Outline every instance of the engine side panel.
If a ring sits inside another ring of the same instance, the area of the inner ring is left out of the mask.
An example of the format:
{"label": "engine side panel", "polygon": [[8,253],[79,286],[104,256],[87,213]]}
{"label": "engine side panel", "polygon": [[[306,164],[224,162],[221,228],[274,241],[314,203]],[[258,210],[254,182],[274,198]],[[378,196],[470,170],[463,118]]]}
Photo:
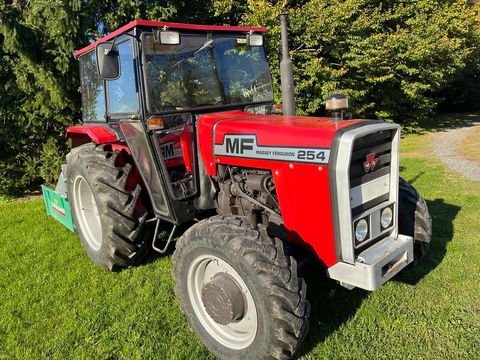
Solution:
{"label": "engine side panel", "polygon": [[303,245],[314,251],[320,261],[324,263],[327,267],[335,264],[337,260],[334,242],[333,223],[327,165],[295,164],[291,167],[289,163],[277,161],[264,161],[223,157],[217,157],[219,164],[228,164],[234,166],[271,170],[273,176],[282,216],[289,240],[295,243]]}
{"label": "engine side panel", "polygon": [[284,222],[289,240],[300,244],[304,242],[313,249],[318,258],[328,267],[337,262],[334,238],[330,197],[330,192],[327,167],[314,165],[296,164],[292,168],[287,164],[277,164],[277,168],[274,172],[274,180]]}

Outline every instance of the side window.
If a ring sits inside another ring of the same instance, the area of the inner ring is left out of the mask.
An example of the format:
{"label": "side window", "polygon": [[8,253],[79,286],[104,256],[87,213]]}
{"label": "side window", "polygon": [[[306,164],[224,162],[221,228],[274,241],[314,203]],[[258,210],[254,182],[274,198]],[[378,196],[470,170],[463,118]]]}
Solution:
{"label": "side window", "polygon": [[80,64],[81,87],[82,95],[82,103],[83,121],[105,121],[105,92],[102,79],[98,76],[97,69],[95,51],[91,51],[88,53],[81,56],[79,60]]}
{"label": "side window", "polygon": [[108,82],[109,110],[110,113],[138,113],[138,101],[133,53],[132,42],[129,40],[118,45],[118,48],[120,56],[120,64],[121,74],[119,78]]}

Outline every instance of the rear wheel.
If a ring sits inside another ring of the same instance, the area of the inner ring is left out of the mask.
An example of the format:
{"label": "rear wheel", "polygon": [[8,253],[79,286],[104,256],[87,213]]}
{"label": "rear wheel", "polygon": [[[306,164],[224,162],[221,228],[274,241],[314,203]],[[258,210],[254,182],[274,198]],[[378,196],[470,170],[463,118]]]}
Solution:
{"label": "rear wheel", "polygon": [[432,224],[431,219],[426,202],[419,194],[414,187],[402,178],[400,178],[399,187],[399,214],[398,218],[399,228],[399,233],[413,237],[414,241],[414,260],[411,266],[414,266],[424,257],[431,242],[432,228]]}
{"label": "rear wheel", "polygon": [[306,285],[303,279],[297,276],[295,260],[284,253],[283,242],[268,236],[265,229],[251,227],[241,217],[227,216],[229,217],[215,216],[191,227],[177,243],[177,248],[173,256],[174,264],[173,275],[176,281],[176,292],[181,302],[183,310],[193,328],[207,347],[221,359],[285,359],[293,356],[308,330],[309,303],[306,299]]}
{"label": "rear wheel", "polygon": [[147,211],[143,204],[141,195],[142,191],[138,175],[131,162],[130,156],[124,151],[112,151],[110,146],[99,146],[89,143],[73,149],[67,156],[67,166],[66,170],[67,184],[67,192],[71,205],[74,222],[82,244],[88,256],[101,267],[111,271],[117,271],[130,266],[141,260],[147,252],[147,235],[144,227]]}

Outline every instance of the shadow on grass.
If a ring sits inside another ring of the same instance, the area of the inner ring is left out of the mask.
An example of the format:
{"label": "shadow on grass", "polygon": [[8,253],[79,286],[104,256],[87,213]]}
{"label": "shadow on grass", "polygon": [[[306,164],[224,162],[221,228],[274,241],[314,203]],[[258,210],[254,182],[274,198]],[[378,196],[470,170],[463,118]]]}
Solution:
{"label": "shadow on grass", "polygon": [[[415,184],[415,182],[425,174],[425,171],[420,171],[415,177],[407,179],[410,184]],[[401,165],[399,167],[400,173],[403,173],[406,169],[407,168]],[[401,176],[399,177],[403,178],[405,177]]]}
{"label": "shadow on grass", "polygon": [[[154,223],[149,224],[148,235],[150,238],[146,241],[150,244],[149,247],[149,253],[145,259],[141,261],[141,263],[137,266],[143,266],[151,263],[156,261],[160,258],[165,257],[170,257],[174,253],[176,244],[176,239],[180,237],[186,230],[194,224],[193,222],[189,222],[178,226],[174,234],[174,237],[167,250],[164,254],[160,254],[154,250],[151,245],[151,237],[153,237],[155,227]],[[171,223],[164,221],[159,226],[157,239],[155,243],[156,247],[161,249],[165,246],[169,236],[173,228]]]}
{"label": "shadow on grass", "polygon": [[[313,269],[304,275],[308,288],[307,297],[311,304],[310,329],[305,340],[304,346],[301,347],[299,356],[308,354],[317,344],[322,342],[342,325],[352,318],[365,298],[369,297],[369,292],[360,289],[348,290],[342,287],[335,282],[327,278],[321,270]],[[446,255],[446,244],[453,239],[454,232],[453,223],[461,208],[455,205],[447,204],[442,198],[427,202],[433,223],[433,232],[431,245],[424,259],[415,267],[402,272],[394,280],[411,285],[415,285],[421,279],[438,266]]]}
{"label": "shadow on grass", "polygon": [[461,210],[459,206],[451,204],[445,203],[444,199],[436,199],[432,201],[426,200],[432,220],[432,238],[430,246],[424,258],[420,261],[416,267],[402,273],[398,278],[398,280],[405,283],[414,285],[426,275],[433,270],[439,265],[446,255],[446,249],[447,243],[453,239],[454,233],[453,221]]}
{"label": "shadow on grass", "polygon": [[363,290],[356,288],[352,290],[347,289],[325,276],[325,272],[318,268],[310,268],[308,273],[303,275],[307,284],[307,297],[311,306],[311,312],[309,320],[310,328],[304,342],[299,351],[298,357],[306,355],[314,349],[318,344],[322,342],[342,325],[352,318],[363,301],[369,295],[368,291]]}
{"label": "shadow on grass", "polygon": [[405,126],[406,133],[416,133],[433,132],[442,131],[450,129],[457,128],[469,127],[474,126],[476,122],[480,122],[480,113],[454,113],[450,114],[446,114],[437,116],[432,116],[421,121],[420,122]]}

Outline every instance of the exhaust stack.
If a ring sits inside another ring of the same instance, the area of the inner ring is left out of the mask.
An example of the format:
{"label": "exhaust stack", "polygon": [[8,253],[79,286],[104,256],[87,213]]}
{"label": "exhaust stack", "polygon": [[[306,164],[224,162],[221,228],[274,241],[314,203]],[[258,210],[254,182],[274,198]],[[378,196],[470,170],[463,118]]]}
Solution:
{"label": "exhaust stack", "polygon": [[294,80],[293,73],[293,66],[289,54],[287,19],[287,14],[280,14],[279,18],[281,27],[281,56],[282,54],[280,65],[281,81],[283,114],[287,116],[294,116],[295,114]]}

